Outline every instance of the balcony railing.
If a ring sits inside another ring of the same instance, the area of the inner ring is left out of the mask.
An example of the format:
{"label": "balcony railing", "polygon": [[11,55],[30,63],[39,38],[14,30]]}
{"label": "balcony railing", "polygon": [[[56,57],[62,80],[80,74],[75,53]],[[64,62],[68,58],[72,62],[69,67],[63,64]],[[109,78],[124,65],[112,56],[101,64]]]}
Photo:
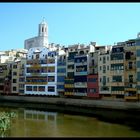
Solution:
{"label": "balcony railing", "polygon": [[136,70],[136,65],[131,65],[133,66],[127,66],[125,67],[127,71]]}
{"label": "balcony railing", "polygon": [[37,85],[35,84],[40,85],[44,85],[45,83],[45,85],[49,83],[47,82],[25,82],[25,84],[30,84]]}
{"label": "balcony railing", "polygon": [[137,82],[136,79],[125,79],[125,83],[136,83]]}
{"label": "balcony railing", "polygon": [[27,60],[27,63],[25,64],[30,65],[34,65],[47,64],[47,60],[43,59],[45,60],[39,60],[35,59],[37,60]]}
{"label": "balcony railing", "polygon": [[79,72],[75,72],[75,75],[87,75],[88,72],[86,71],[83,71]]}
{"label": "balcony railing", "polygon": [[134,56],[127,57],[126,60],[135,60],[136,58],[135,54]]}
{"label": "balcony railing", "polygon": [[74,92],[66,92],[63,94],[68,95],[74,95]]}
{"label": "balcony railing", "polygon": [[64,87],[67,88],[74,88],[74,85],[72,84],[65,84]]}
{"label": "balcony railing", "polygon": [[81,88],[87,88],[87,82],[78,82],[74,83],[74,85],[77,89],[78,87]]}
{"label": "balcony railing", "polygon": [[65,66],[66,64],[66,62],[60,62],[62,61],[59,62],[58,60],[57,65],[60,66]]}
{"label": "balcony railing", "polygon": [[75,92],[74,95],[77,96],[87,96],[87,93],[77,92]]}

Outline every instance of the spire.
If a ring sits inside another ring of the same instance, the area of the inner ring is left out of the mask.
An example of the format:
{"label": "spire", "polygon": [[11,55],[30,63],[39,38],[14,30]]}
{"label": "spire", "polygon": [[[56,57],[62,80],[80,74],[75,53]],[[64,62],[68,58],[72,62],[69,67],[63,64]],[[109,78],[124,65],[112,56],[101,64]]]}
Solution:
{"label": "spire", "polygon": [[42,24],[47,24],[45,20],[45,17],[43,17],[43,19],[41,23]]}

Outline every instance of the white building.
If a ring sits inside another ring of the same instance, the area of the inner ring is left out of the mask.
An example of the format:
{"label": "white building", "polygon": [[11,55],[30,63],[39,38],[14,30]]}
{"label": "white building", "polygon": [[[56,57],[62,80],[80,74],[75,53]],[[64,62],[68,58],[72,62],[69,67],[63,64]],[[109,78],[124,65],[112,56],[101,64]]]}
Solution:
{"label": "white building", "polygon": [[[25,48],[28,49],[27,60],[27,62],[25,68],[25,88],[24,92],[25,94],[44,95],[55,95],[59,94],[57,92],[57,49],[58,51],[57,45],[52,44],[48,44],[48,30],[47,23],[43,21],[40,25],[39,23],[39,35],[38,37],[26,40],[25,41]],[[33,42],[31,46],[30,47],[29,43],[32,39],[32,43]]]}

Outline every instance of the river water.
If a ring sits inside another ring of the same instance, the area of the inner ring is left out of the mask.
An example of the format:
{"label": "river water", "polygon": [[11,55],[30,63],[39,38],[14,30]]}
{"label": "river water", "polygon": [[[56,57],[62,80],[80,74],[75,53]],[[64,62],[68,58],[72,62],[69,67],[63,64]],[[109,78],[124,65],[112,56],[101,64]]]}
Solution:
{"label": "river water", "polygon": [[[5,112],[12,112],[16,115],[14,117],[10,117],[9,119],[10,127],[3,131],[3,134],[1,131],[1,137],[140,137],[140,130],[134,129],[130,126],[128,125],[108,122],[101,120],[93,116],[86,116],[73,114],[61,113],[63,112],[46,111],[34,109],[22,108],[18,108],[0,107],[0,113]],[[3,124],[0,124],[0,128],[1,126]]]}

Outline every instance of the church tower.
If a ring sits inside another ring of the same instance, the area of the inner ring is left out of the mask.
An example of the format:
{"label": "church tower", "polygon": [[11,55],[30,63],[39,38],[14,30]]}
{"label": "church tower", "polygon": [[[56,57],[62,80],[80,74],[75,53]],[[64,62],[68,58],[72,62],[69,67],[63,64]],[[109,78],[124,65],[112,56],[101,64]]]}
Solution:
{"label": "church tower", "polygon": [[24,44],[24,48],[28,50],[31,48],[38,47],[47,47],[47,49],[49,45],[48,44],[48,27],[47,22],[46,24],[44,17],[42,21],[39,25],[38,28],[38,36],[31,38],[25,40]]}
{"label": "church tower", "polygon": [[43,18],[43,20],[39,25],[38,37],[43,38],[41,39],[42,41],[42,45],[48,47],[48,26],[45,20],[45,18]]}
{"label": "church tower", "polygon": [[43,36],[48,37],[48,29],[47,22],[46,24],[44,17],[43,20],[39,25],[39,29],[38,36]]}

